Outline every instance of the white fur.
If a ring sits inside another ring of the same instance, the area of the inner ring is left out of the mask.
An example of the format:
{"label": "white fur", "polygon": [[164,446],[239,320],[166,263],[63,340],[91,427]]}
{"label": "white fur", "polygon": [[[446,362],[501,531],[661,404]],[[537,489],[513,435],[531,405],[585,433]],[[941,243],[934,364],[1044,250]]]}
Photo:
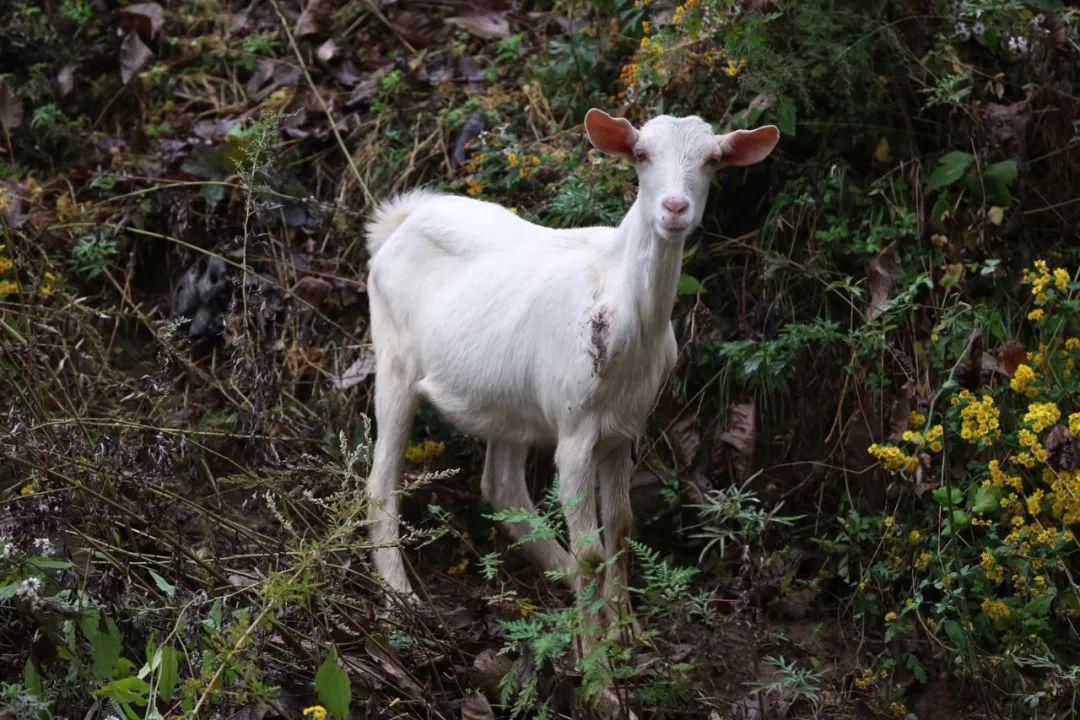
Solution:
{"label": "white fur", "polygon": [[[625,543],[632,522],[629,495],[632,444],[643,432],[648,412],[677,355],[670,318],[676,295],[685,238],[700,221],[717,156],[728,151],[700,118],[657,117],[631,136],[635,149],[648,155],[638,166],[640,193],[619,226],[556,230],[529,223],[498,204],[418,190],[380,205],[366,231],[373,255],[368,282],[376,362],[376,445],[369,487],[375,566],[391,589],[411,592],[398,542],[398,485],[413,415],[422,395],[460,429],[489,441],[482,483],[485,498],[497,509],[533,507],[524,479],[528,446],[555,444],[560,486],[571,542],[571,555],[556,542],[534,543],[522,549],[544,568],[572,573],[579,588],[589,573],[576,571],[623,554],[608,566],[603,588],[611,599],[625,601]],[[662,206],[674,196],[687,207],[674,215]],[[589,542],[599,536],[598,505],[604,534],[602,542]],[[509,528],[519,538],[526,528]]]}

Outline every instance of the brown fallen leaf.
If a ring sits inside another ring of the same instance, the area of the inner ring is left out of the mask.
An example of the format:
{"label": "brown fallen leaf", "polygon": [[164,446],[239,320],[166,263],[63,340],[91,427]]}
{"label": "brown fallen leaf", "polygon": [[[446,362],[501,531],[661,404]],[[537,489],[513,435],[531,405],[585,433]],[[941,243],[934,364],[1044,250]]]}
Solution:
{"label": "brown fallen leaf", "polygon": [[122,27],[127,30],[135,30],[142,38],[151,39],[159,33],[164,23],[164,11],[161,5],[155,2],[146,2],[126,6],[118,10],[118,16]]}
{"label": "brown fallen leaf", "polygon": [[408,675],[396,653],[385,640],[372,635],[365,643],[365,650],[378,664],[382,670],[394,680],[396,685],[414,699],[419,700],[424,698],[424,692],[416,682]]}
{"label": "brown fallen leaf", "polygon": [[866,311],[867,318],[872,320],[878,317],[891,296],[895,286],[898,270],[895,258],[895,241],[881,250],[878,254],[869,264],[867,270],[869,289],[869,304]]}
{"label": "brown fallen leaf", "polygon": [[13,90],[6,80],[0,80],[0,125],[5,131],[9,132],[19,127],[22,123],[24,115],[24,110],[22,102],[16,97]]}
{"label": "brown fallen leaf", "polygon": [[1025,364],[1028,362],[1027,355],[1027,350],[1023,344],[1015,340],[1010,340],[1002,344],[996,351],[997,364],[1001,371],[1010,378],[1014,377],[1017,367],[1021,364]]}
{"label": "brown fallen leaf", "polygon": [[460,704],[461,720],[494,720],[494,712],[487,698],[481,692],[477,692],[462,699]]}
{"label": "brown fallen leaf", "polygon": [[483,39],[504,39],[511,36],[509,22],[504,13],[486,12],[482,12],[446,18],[445,23],[463,29],[474,35]]}
{"label": "brown fallen leaf", "polygon": [[732,462],[739,477],[746,477],[753,464],[756,444],[756,409],[753,400],[744,399],[734,402],[731,407],[729,423],[720,436],[721,440],[732,448]]}
{"label": "brown fallen leaf", "polygon": [[1058,424],[1053,427],[1048,434],[1045,441],[1045,446],[1047,454],[1047,466],[1059,472],[1069,472],[1080,469],[1080,445],[1065,425]]}
{"label": "brown fallen leaf", "polygon": [[310,0],[298,19],[293,33],[300,38],[318,34],[325,34],[330,28],[334,7],[330,0]]}
{"label": "brown fallen leaf", "polygon": [[133,30],[124,38],[120,50],[120,64],[122,81],[126,85],[142,71],[149,63],[153,57],[152,53],[140,38],[138,33]]}
{"label": "brown fallen leaf", "polygon": [[500,655],[490,647],[480,652],[474,660],[469,675],[472,682],[481,692],[495,694],[499,692],[500,683],[505,675],[512,670],[514,663],[507,655]]}
{"label": "brown fallen leaf", "polygon": [[338,389],[347,389],[356,385],[362,382],[369,376],[375,372],[376,365],[374,352],[369,348],[365,348],[360,357],[348,367],[340,377],[333,380],[334,387]]}

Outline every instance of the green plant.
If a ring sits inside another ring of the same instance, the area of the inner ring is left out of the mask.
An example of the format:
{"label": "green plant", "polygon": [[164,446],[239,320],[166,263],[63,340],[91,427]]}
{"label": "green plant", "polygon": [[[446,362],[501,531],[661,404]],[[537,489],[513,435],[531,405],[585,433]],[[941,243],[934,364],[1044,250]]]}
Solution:
{"label": "green plant", "polygon": [[103,274],[115,260],[118,250],[115,238],[103,236],[99,234],[86,234],[78,238],[72,249],[72,256],[76,269],[89,279],[95,278]]}

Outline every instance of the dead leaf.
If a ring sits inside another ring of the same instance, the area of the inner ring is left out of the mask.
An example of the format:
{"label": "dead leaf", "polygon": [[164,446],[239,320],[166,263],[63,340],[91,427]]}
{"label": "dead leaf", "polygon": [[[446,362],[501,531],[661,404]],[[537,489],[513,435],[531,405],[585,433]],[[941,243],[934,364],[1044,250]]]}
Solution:
{"label": "dead leaf", "polygon": [[731,407],[729,423],[720,436],[721,440],[733,449],[732,462],[739,477],[746,477],[754,461],[756,438],[756,408],[753,401],[744,399],[733,403]]}
{"label": "dead leaf", "polygon": [[461,700],[460,707],[461,716],[462,720],[494,720],[494,712],[489,702],[482,693],[478,692]]}
{"label": "dead leaf", "polygon": [[378,663],[382,670],[392,677],[399,688],[403,689],[412,697],[418,700],[424,698],[424,693],[417,683],[408,675],[396,653],[390,648],[389,644],[379,639],[375,636],[371,636],[365,643],[365,649],[372,658]]}
{"label": "dead leaf", "polygon": [[0,218],[7,227],[14,229],[21,227],[30,219],[30,215],[27,211],[27,202],[23,187],[17,184],[0,181],[0,198],[4,199],[4,206]]}
{"label": "dead leaf", "polygon": [[1047,454],[1047,466],[1058,472],[1069,472],[1080,469],[1080,445],[1072,435],[1068,427],[1059,423],[1053,427],[1048,434],[1045,441],[1045,447]]}
{"label": "dead leaf", "polygon": [[74,89],[74,73],[76,66],[70,64],[62,67],[57,76],[56,80],[60,96],[64,97],[70,94]]}
{"label": "dead leaf", "polygon": [[1021,101],[1007,105],[995,103],[985,103],[979,108],[978,113],[980,119],[990,132],[994,140],[1003,148],[1013,154],[1024,155],[1026,150],[1026,129],[1031,116],[1031,107],[1026,99]]}
{"label": "dead leaf", "polygon": [[375,372],[376,366],[374,352],[369,348],[365,348],[362,352],[361,357],[351,364],[340,377],[333,380],[334,387],[338,389],[347,389],[356,385],[362,382],[369,376]]}
{"label": "dead leaf", "polygon": [[121,75],[123,83],[127,84],[147,66],[153,57],[152,53],[142,41],[136,31],[131,31],[123,40],[120,50],[120,57]]}
{"label": "dead leaf", "polygon": [[508,656],[498,654],[494,649],[486,648],[474,660],[469,675],[472,682],[482,692],[493,694],[498,694],[501,681],[504,676],[512,670],[514,663]]}
{"label": "dead leaf", "polygon": [[670,425],[668,434],[676,460],[681,468],[686,468],[692,465],[701,443],[701,437],[698,427],[698,419],[695,413],[684,406]]}
{"label": "dead leaf", "polygon": [[0,125],[5,131],[9,132],[19,127],[22,123],[24,115],[24,110],[22,102],[15,96],[14,92],[6,80],[0,80]]}
{"label": "dead leaf", "polygon": [[895,241],[881,250],[878,254],[869,264],[867,270],[869,290],[869,304],[866,311],[867,318],[872,320],[878,317],[891,296],[894,289],[898,271],[895,258]]}
{"label": "dead leaf", "polygon": [[875,151],[874,156],[876,161],[882,164],[888,163],[891,158],[891,148],[888,138],[883,136],[880,140]]}
{"label": "dead leaf", "polygon": [[463,29],[478,37],[485,39],[504,39],[510,37],[510,28],[508,20],[504,14],[491,12],[483,12],[446,18],[445,23]]}
{"label": "dead leaf", "polygon": [[1025,346],[1021,343],[1013,339],[1002,344],[996,352],[997,364],[1001,371],[1010,378],[1014,377],[1017,367],[1021,364],[1026,364],[1028,360]]}
{"label": "dead leaf", "polygon": [[310,0],[298,19],[293,33],[301,38],[317,34],[324,34],[329,30],[334,10],[334,6],[330,0]]}
{"label": "dead leaf", "polygon": [[164,11],[161,5],[155,2],[147,2],[130,5],[119,9],[118,14],[121,26],[128,31],[135,30],[142,38],[151,39],[159,33],[164,23]]}

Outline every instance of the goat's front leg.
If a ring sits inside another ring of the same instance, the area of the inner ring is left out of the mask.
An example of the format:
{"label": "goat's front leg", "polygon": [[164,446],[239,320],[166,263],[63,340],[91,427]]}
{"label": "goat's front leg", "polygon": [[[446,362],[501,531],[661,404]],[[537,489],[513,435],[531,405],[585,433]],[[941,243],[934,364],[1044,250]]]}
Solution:
{"label": "goat's front leg", "polygon": [[632,443],[620,443],[603,456],[600,465],[600,503],[607,563],[604,580],[603,591],[614,619],[632,613],[628,588],[629,538],[633,522],[632,510],[630,500],[630,486],[633,468]]}
{"label": "goat's front leg", "polygon": [[560,438],[556,451],[556,462],[559,478],[559,496],[567,523],[571,554],[575,565],[574,586],[579,596],[596,578],[597,571],[604,558],[597,517],[597,485],[599,469],[595,436],[591,434],[578,434]]}

